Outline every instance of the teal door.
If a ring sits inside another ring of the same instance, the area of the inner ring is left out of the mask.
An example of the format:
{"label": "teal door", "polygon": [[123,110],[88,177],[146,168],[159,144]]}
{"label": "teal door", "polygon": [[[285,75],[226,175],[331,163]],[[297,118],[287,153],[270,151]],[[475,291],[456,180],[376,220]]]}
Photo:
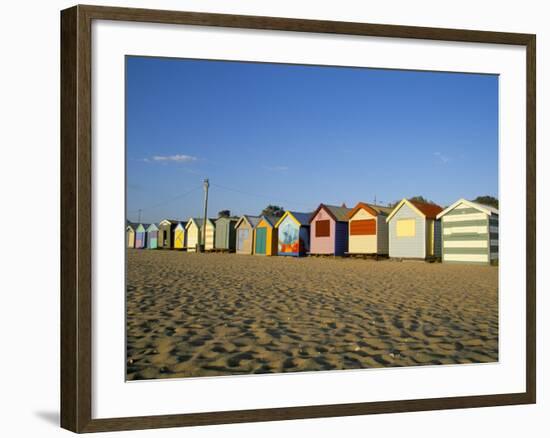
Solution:
{"label": "teal door", "polygon": [[266,241],[267,229],[264,227],[260,228],[256,228],[256,234],[255,253],[260,254],[266,254]]}

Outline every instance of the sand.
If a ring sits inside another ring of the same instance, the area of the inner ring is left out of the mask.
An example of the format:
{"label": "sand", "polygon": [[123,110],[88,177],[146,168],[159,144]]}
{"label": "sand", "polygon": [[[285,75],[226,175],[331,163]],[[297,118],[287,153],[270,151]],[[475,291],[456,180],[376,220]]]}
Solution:
{"label": "sand", "polygon": [[128,250],[127,289],[127,380],[326,370],[491,362],[498,361],[498,268],[488,266],[452,265],[414,261],[383,261],[329,258],[308,258],[268,257],[213,253],[199,254],[165,250]]}

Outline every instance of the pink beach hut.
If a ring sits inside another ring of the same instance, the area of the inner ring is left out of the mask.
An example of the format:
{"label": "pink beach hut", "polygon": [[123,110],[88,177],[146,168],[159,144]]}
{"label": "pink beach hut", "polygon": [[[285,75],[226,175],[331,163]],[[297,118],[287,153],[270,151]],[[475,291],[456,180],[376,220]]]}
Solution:
{"label": "pink beach hut", "polygon": [[344,206],[339,207],[330,205],[320,204],[319,206],[311,216],[310,221],[310,254],[343,256],[347,250],[348,242],[348,213],[352,210]]}

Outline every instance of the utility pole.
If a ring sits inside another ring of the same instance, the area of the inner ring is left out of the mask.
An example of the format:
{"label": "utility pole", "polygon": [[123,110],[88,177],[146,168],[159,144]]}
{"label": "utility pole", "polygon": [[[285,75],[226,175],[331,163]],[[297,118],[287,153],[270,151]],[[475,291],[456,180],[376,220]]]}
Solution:
{"label": "utility pole", "polygon": [[142,223],[141,222],[141,217],[142,209],[139,209],[138,212],[138,224]]}
{"label": "utility pole", "polygon": [[209,179],[207,177],[204,181],[203,185],[205,194],[204,203],[204,214],[203,221],[202,238],[202,242],[199,242],[200,251],[204,250],[205,247],[206,235],[207,213],[208,201]]}
{"label": "utility pole", "polygon": [[378,205],[376,203],[377,201],[376,194],[374,197],[374,205]]}

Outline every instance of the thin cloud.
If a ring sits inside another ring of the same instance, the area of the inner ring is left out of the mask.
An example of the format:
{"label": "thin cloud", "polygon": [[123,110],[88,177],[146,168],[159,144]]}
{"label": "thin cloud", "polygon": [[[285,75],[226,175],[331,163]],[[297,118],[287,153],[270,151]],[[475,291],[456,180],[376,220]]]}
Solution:
{"label": "thin cloud", "polygon": [[152,160],[156,162],[168,162],[185,163],[197,161],[197,157],[192,156],[183,154],[176,154],[174,155],[170,155],[166,156],[158,155],[152,157]]}
{"label": "thin cloud", "polygon": [[445,155],[440,152],[434,152],[434,156],[438,158],[441,162],[441,163],[446,164],[450,162],[451,161],[450,157],[449,157]]}

